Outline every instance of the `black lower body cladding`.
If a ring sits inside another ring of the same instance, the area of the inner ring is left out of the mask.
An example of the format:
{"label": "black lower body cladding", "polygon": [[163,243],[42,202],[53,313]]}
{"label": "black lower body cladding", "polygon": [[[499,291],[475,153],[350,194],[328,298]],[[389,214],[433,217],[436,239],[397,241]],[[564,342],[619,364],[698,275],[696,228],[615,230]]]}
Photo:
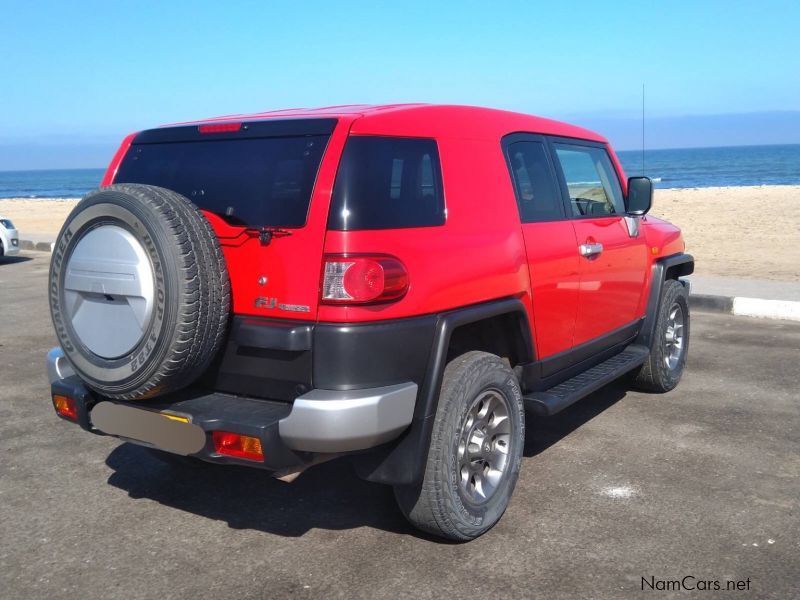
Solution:
{"label": "black lower body cladding", "polygon": [[49,294],[51,313],[60,346],[83,381],[105,397],[130,400],[147,398],[177,390],[195,381],[209,366],[224,339],[229,316],[230,288],[226,266],[215,234],[199,210],[183,196],[162,188],[140,185],[115,185],[90,193],[73,209],[58,237],[50,271]]}
{"label": "black lower body cladding", "polygon": [[346,390],[381,386],[411,381],[421,386],[427,370],[437,322],[436,315],[390,321],[353,325],[318,324],[314,332],[313,382],[317,389]]}
{"label": "black lower body cladding", "polygon": [[437,318],[432,316],[359,324],[344,324],[289,322],[265,318],[236,316],[221,359],[209,372],[205,379],[208,386],[220,391],[286,401],[291,401],[313,388],[328,390],[353,390],[411,382],[422,385],[428,367]]}

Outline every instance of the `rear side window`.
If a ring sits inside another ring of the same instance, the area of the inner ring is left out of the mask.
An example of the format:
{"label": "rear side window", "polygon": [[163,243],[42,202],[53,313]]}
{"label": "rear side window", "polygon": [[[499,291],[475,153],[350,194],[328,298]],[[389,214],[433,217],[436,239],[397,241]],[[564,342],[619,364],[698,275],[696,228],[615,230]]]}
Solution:
{"label": "rear side window", "polygon": [[556,143],[554,148],[562,169],[569,193],[573,216],[577,217],[588,216],[605,216],[624,213],[624,204],[621,188],[614,169],[606,152],[603,148]]}
{"label": "rear side window", "polygon": [[137,183],[155,185],[179,192],[201,208],[216,214],[232,224],[252,228],[268,226],[302,227],[305,223],[316,176],[329,136],[325,135],[298,136],[240,139],[217,139],[138,144],[134,143],[119,168],[114,183]]}
{"label": "rear side window", "polygon": [[546,149],[543,143],[532,141],[523,141],[513,143],[508,146],[508,157],[522,223],[548,221],[564,219],[563,204],[555,182],[548,162]]}
{"label": "rear side window", "polygon": [[340,163],[334,187],[328,225],[331,230],[356,230],[418,227],[442,225],[446,221],[441,171],[436,141],[430,139],[362,136],[354,136],[348,139]]}

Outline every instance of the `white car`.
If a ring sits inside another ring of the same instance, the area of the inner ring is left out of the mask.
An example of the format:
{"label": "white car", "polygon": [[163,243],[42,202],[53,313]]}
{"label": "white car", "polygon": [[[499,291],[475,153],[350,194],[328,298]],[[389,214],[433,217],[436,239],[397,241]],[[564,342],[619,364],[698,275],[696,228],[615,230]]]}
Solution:
{"label": "white car", "polygon": [[19,253],[19,237],[18,232],[10,220],[0,215],[0,257],[15,255]]}

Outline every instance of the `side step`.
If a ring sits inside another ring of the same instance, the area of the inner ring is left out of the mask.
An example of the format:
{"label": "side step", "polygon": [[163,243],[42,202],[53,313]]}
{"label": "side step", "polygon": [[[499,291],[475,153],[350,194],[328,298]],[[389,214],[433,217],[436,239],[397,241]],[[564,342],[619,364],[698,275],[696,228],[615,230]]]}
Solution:
{"label": "side step", "polygon": [[524,396],[525,408],[538,416],[550,416],[566,408],[577,401],[639,366],[645,361],[649,353],[649,349],[641,345],[630,345],[620,353],[589,369],[547,390],[530,393]]}

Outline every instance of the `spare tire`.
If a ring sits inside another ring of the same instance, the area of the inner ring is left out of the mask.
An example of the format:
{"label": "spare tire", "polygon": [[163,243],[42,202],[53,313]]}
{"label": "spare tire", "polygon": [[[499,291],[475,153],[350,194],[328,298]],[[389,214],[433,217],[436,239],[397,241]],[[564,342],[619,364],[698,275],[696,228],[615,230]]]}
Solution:
{"label": "spare tire", "polygon": [[51,314],[59,343],[78,375],[88,386],[107,398],[130,400],[150,398],[185,387],[195,381],[215,357],[225,337],[230,309],[230,284],[226,266],[216,234],[198,208],[181,194],[155,186],[124,184],[101,188],[85,196],[70,214],[60,232],[55,245],[49,273],[49,298]]}

